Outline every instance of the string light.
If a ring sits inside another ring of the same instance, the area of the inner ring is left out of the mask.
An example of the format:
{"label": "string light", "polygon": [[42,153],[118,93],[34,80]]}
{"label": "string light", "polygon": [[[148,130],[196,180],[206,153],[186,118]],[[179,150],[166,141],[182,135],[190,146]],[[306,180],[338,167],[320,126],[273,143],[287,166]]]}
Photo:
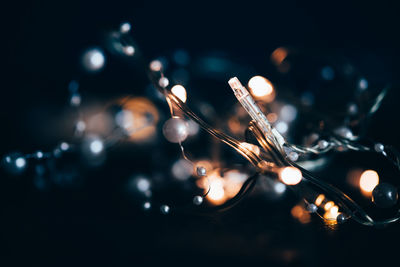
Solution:
{"label": "string light", "polygon": [[187,99],[187,94],[185,88],[181,85],[176,85],[171,88],[172,95],[173,94],[178,97],[181,101],[185,103]]}
{"label": "string light", "polygon": [[[248,83],[248,91],[235,76],[228,82],[240,104],[252,119],[247,130],[253,134],[258,144],[252,144],[248,141],[239,141],[212,127],[203,121],[186,106],[187,96],[186,88],[179,84],[170,88],[169,80],[162,71],[167,67],[168,61],[154,60],[148,65],[154,86],[165,96],[170,107],[171,117],[163,125],[162,131],[165,138],[170,142],[179,144],[183,157],[175,162],[171,169],[171,174],[177,179],[185,183],[192,176],[197,177],[196,184],[207,191],[202,195],[195,195],[192,201],[195,206],[201,205],[206,198],[211,205],[219,205],[235,198],[236,194],[242,194],[251,190],[260,174],[269,177],[278,177],[281,182],[275,181],[273,187],[276,192],[283,193],[286,189],[286,185],[296,185],[302,182],[300,187],[293,187],[301,193],[303,185],[313,192],[310,196],[302,194],[306,205],[295,205],[291,211],[293,216],[303,223],[310,221],[310,213],[326,212],[322,217],[332,223],[343,222],[349,218],[368,226],[383,225],[399,220],[399,216],[380,221],[374,220],[350,198],[340,191],[314,176],[301,166],[307,166],[307,160],[312,156],[319,157],[330,151],[337,153],[348,150],[363,152],[375,152],[390,160],[395,166],[399,168],[399,153],[389,146],[378,143],[367,146],[356,142],[357,138],[348,125],[342,125],[323,135],[323,140],[317,133],[307,145],[302,146],[289,143],[288,139],[289,128],[297,118],[298,110],[294,105],[284,103],[274,104],[276,90],[269,80],[259,75],[251,78]],[[195,163],[189,159],[182,144],[190,134],[189,122],[196,124],[221,141],[230,146],[254,166],[258,174],[246,178],[248,174],[233,169],[223,172],[214,164],[204,161]],[[75,124],[76,136],[83,138],[81,144],[70,144],[62,142],[49,152],[37,151],[31,154],[12,153],[4,157],[2,163],[10,173],[19,174],[25,170],[30,159],[37,161],[53,157],[60,157],[64,152],[74,150],[78,147],[87,158],[103,163],[106,150],[118,139],[107,138],[88,134],[92,131],[91,120],[83,117],[80,112]],[[121,110],[114,115],[115,124],[132,138],[137,137],[138,142],[143,142],[155,134],[159,113],[150,100],[143,98],[135,102],[125,99]],[[374,203],[381,207],[390,207],[396,204],[398,200],[397,188],[389,184],[379,182],[379,177],[376,171],[368,170],[360,175],[359,186],[364,194],[372,195]],[[129,57],[133,56],[137,49],[129,36],[132,24],[122,23],[117,31],[111,32],[112,48],[120,54]],[[89,72],[97,72],[105,67],[106,60],[104,51],[99,48],[90,48],[82,54],[82,67]],[[275,50],[271,55],[271,59],[281,72],[289,72],[290,66],[288,56],[291,50],[283,47]],[[136,189],[147,198],[143,204],[143,209],[148,210],[154,205],[150,200],[152,193],[150,180],[144,177],[135,180]],[[178,50],[173,57],[174,64],[179,65],[180,72],[189,77],[185,68],[192,60],[186,51]],[[69,85],[70,94],[69,101],[71,107],[79,108],[83,101],[78,90],[79,84],[74,80]],[[335,66],[327,65],[320,70],[320,76],[326,84],[340,74]],[[232,132],[241,133],[245,128],[235,114],[231,114],[228,124]],[[350,102],[346,111],[350,116],[364,116],[357,103]],[[303,105],[310,107],[316,101],[311,92],[305,92],[301,97]],[[368,114],[375,113],[387,91],[383,89],[376,99]],[[370,88],[366,78],[359,78],[357,86],[360,92]],[[168,205],[158,205],[162,214],[168,214],[172,208]],[[273,110],[265,115],[257,104],[269,105],[265,110]],[[177,82],[175,70],[172,81]],[[139,112],[138,106],[145,103]],[[315,199],[314,203],[309,199]]]}

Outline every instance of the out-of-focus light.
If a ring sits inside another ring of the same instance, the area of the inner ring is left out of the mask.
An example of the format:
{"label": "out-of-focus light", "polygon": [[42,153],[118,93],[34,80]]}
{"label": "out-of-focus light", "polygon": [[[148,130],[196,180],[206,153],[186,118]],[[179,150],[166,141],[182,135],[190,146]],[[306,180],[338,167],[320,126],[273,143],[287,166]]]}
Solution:
{"label": "out-of-focus light", "polygon": [[301,180],[302,179],[302,175],[301,171],[297,168],[293,167],[286,167],[282,169],[281,170],[279,174],[280,179],[284,184],[289,185],[294,185],[298,184]]}
{"label": "out-of-focus light", "polygon": [[123,23],[120,25],[120,32],[123,33],[128,33],[131,29],[131,24],[127,22]]}
{"label": "out-of-focus light", "polygon": [[269,100],[268,102],[272,100],[273,99],[270,99],[274,92],[274,90],[273,86],[269,80],[261,76],[254,76],[249,80],[248,85],[249,88],[251,93],[256,99]]}
{"label": "out-of-focus light", "polygon": [[115,122],[116,120],[117,125],[126,130],[129,132],[129,129],[131,129],[133,125],[134,121],[133,115],[131,111],[127,110],[122,110],[118,112],[115,117]]}
{"label": "out-of-focus light", "polygon": [[149,190],[150,188],[150,181],[146,178],[142,177],[138,177],[136,181],[136,185],[137,189],[141,192],[145,192]]}
{"label": "out-of-focus light", "polygon": [[328,66],[326,66],[322,68],[321,73],[322,78],[329,81],[333,80],[335,76],[335,73],[332,67]]}
{"label": "out-of-focus light", "polygon": [[104,67],[105,63],[105,57],[103,51],[97,48],[94,48],[87,50],[83,55],[82,59],[82,63],[84,67],[87,71],[95,72],[100,70]]}
{"label": "out-of-focus light", "polygon": [[156,131],[156,126],[158,122],[159,118],[159,114],[157,109],[153,103],[146,98],[140,97],[136,97],[134,98],[128,98],[130,99],[123,98],[118,101],[121,106],[122,106],[123,110],[117,113],[115,119],[117,124],[125,130],[130,136],[130,140],[134,142],[140,142],[151,141],[155,137]]}
{"label": "out-of-focus light", "polygon": [[362,173],[359,184],[361,189],[363,193],[369,195],[378,184],[379,182],[379,176],[377,172],[373,170],[367,170]]}
{"label": "out-of-focus light", "polygon": [[288,130],[288,124],[286,122],[282,121],[281,121],[277,123],[276,123],[275,127],[278,132],[282,134],[285,134]]}
{"label": "out-of-focus light", "polygon": [[267,116],[266,116],[269,122],[272,123],[276,122],[278,118],[277,114],[272,112],[273,113],[268,113]]}
{"label": "out-of-focus light", "polygon": [[297,109],[292,105],[287,104],[282,107],[280,111],[280,119],[287,122],[291,122],[296,119],[297,115]]}
{"label": "out-of-focus light", "polygon": [[327,202],[324,206],[324,208],[327,212],[329,210],[335,205],[333,201],[331,201]]}
{"label": "out-of-focus light", "polygon": [[93,140],[92,140],[89,146],[91,152],[95,154],[98,154],[102,152],[104,148],[104,146],[103,142],[99,139],[95,139]]}
{"label": "out-of-focus light", "polygon": [[207,196],[209,200],[210,200],[214,203],[219,203],[223,202],[225,194],[223,182],[224,181],[220,178],[215,178],[211,180],[210,181],[210,188],[209,192]]}
{"label": "out-of-focus light", "polygon": [[65,151],[69,149],[69,147],[70,147],[68,143],[64,142],[63,141],[60,145],[61,150]]}
{"label": "out-of-focus light", "polygon": [[231,198],[237,194],[248,176],[248,174],[241,172],[238,170],[228,170],[230,171],[224,173],[224,186],[225,194],[226,198]]}
{"label": "out-of-focus light", "polygon": [[187,121],[188,127],[188,129],[189,133],[188,131],[189,136],[193,136],[197,134],[198,134],[200,128],[198,124],[194,121],[193,120],[189,120]]}
{"label": "out-of-focus light", "polygon": [[271,61],[276,65],[280,65],[284,61],[287,56],[288,53],[286,49],[282,47],[278,47],[280,48],[275,49],[271,55]]}
{"label": "out-of-focus light", "polygon": [[151,60],[150,67],[151,70],[156,72],[161,70],[162,69],[162,65],[161,61],[157,60],[153,60],[152,62]]}
{"label": "out-of-focus light", "polygon": [[169,85],[169,81],[168,78],[164,77],[163,77],[161,78],[160,78],[159,82],[159,86],[163,87],[164,88],[168,86]]}
{"label": "out-of-focus light", "polygon": [[315,201],[315,205],[320,206],[325,199],[325,195],[324,194],[320,194],[316,199]]}
{"label": "out-of-focus light", "polygon": [[184,66],[188,64],[190,59],[189,55],[186,51],[182,50],[178,50],[173,54],[173,58],[176,64]]}
{"label": "out-of-focus light", "polygon": [[181,85],[176,85],[171,88],[171,92],[183,102],[185,103],[187,99],[187,94],[185,88]]}
{"label": "out-of-focus light", "polygon": [[86,123],[83,121],[78,121],[76,125],[76,130],[79,132],[83,132],[86,128]]}
{"label": "out-of-focus light", "polygon": [[360,90],[366,90],[368,87],[368,81],[365,79],[363,78],[359,80],[358,86]]}
{"label": "out-of-focus light", "polygon": [[26,162],[25,158],[21,157],[20,157],[16,159],[15,162],[16,167],[21,168],[25,167],[26,163]]}
{"label": "out-of-focus light", "polygon": [[188,161],[184,159],[180,159],[174,163],[171,170],[173,176],[177,179],[183,181],[188,179],[193,173],[193,164]]}
{"label": "out-of-focus light", "polygon": [[256,155],[260,155],[260,148],[258,146],[245,142],[241,142],[240,145],[256,154]]}
{"label": "out-of-focus light", "polygon": [[302,223],[305,224],[310,222],[310,214],[307,212],[305,210],[302,206],[298,205],[295,205],[291,210],[291,215]]}
{"label": "out-of-focus light", "polygon": [[337,205],[334,205],[334,206],[330,208],[330,212],[334,217],[335,215],[335,219],[337,217],[339,209]]}
{"label": "out-of-focus light", "polygon": [[242,132],[242,127],[239,120],[235,117],[231,117],[228,121],[228,126],[231,132],[235,134],[238,134]]}
{"label": "out-of-focus light", "polygon": [[336,219],[338,214],[337,213],[335,214],[331,213],[331,211],[329,210],[325,212],[323,217],[324,217],[326,223],[330,225],[335,225],[337,224],[337,220]]}
{"label": "out-of-focus light", "polygon": [[286,186],[282,183],[278,182],[274,184],[274,188],[273,186],[275,192],[279,194],[281,194],[285,192],[286,190]]}
{"label": "out-of-focus light", "polygon": [[135,48],[132,46],[125,46],[123,49],[123,50],[126,55],[133,56],[135,52]]}
{"label": "out-of-focus light", "polygon": [[70,103],[72,107],[73,106],[75,107],[80,105],[81,103],[81,95],[80,97],[79,93],[73,93],[70,99]]}

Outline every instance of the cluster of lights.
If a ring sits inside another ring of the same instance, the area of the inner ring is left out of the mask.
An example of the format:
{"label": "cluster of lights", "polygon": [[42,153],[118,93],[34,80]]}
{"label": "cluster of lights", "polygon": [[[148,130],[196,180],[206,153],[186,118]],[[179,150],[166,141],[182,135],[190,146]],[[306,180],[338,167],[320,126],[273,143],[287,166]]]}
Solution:
{"label": "cluster of lights", "polygon": [[[228,82],[238,101],[253,121],[248,129],[254,133],[259,144],[253,144],[237,140],[209,126],[193,113],[187,106],[188,96],[185,83],[177,83],[172,77],[171,81],[162,73],[165,68],[162,60],[157,59],[150,62],[148,67],[152,75],[152,82],[166,98],[170,108],[171,116],[163,125],[162,130],[165,139],[180,146],[183,157],[172,165],[171,173],[177,180],[186,181],[191,177],[195,177],[198,187],[204,189],[204,193],[193,197],[193,205],[199,206],[206,200],[211,205],[221,205],[234,197],[246,183],[247,174],[233,169],[222,174],[218,168],[213,168],[210,162],[194,162],[185,154],[183,144],[190,136],[197,133],[199,126],[215,137],[233,148],[253,164],[259,173],[275,180],[274,189],[277,193],[283,193],[288,186],[296,190],[295,186],[307,181],[324,190],[325,194],[319,194],[312,200],[304,198],[306,205],[297,205],[292,208],[291,214],[302,223],[310,222],[310,214],[323,212],[322,217],[329,223],[343,222],[361,210],[346,208],[348,203],[329,199],[329,187],[322,181],[314,178],[302,170],[309,155],[321,155],[329,151],[342,151],[346,149],[361,151],[373,151],[387,157],[389,148],[379,143],[370,148],[353,142],[356,136],[346,127],[337,127],[331,137],[324,139],[315,138],[312,146],[299,146],[290,144],[286,139],[290,124],[297,118],[297,108],[290,104],[282,103],[279,108],[265,115],[263,108],[276,102],[277,92],[273,84],[265,77],[257,75],[250,78],[245,88],[235,76]],[[159,117],[158,111],[150,101],[144,98],[134,98],[128,100],[124,99],[121,109],[112,120],[123,130],[124,136],[140,143],[150,139],[156,135],[156,127]],[[394,186],[380,182],[378,173],[373,170],[365,170],[358,178],[358,185],[363,195],[372,198],[373,202],[382,207],[392,207],[397,203],[398,197],[397,190]],[[84,155],[95,165],[104,162],[106,149],[112,144],[99,134],[92,135],[90,121],[79,116],[75,125],[76,135],[82,138],[80,147]],[[3,159],[4,166],[10,173],[19,174],[25,170],[30,159],[42,160],[51,157],[59,157],[63,152],[75,149],[79,146],[62,142],[52,152],[39,151],[24,155],[17,153],[6,155]],[[136,49],[130,41],[131,23],[122,23],[118,30],[110,34],[110,47],[121,55],[134,58]],[[88,48],[82,55],[81,62],[83,67],[87,72],[94,73],[100,72],[104,68],[107,61],[105,52],[99,47]],[[134,176],[129,186],[144,196],[143,208],[148,211],[155,205],[152,201],[152,183],[146,176]],[[278,48],[271,54],[271,60],[281,73],[287,73],[292,66],[286,61],[289,51],[284,48]],[[82,100],[78,89],[79,85],[75,80],[69,84],[71,107],[78,108],[81,104]],[[174,54],[175,61],[181,66],[188,65],[189,56],[181,50]],[[329,66],[324,66],[320,74],[323,79],[329,81],[335,79],[335,71]],[[240,133],[242,129],[235,115],[227,122],[231,131]],[[162,214],[168,214],[175,208],[163,203],[157,207]],[[357,220],[367,225],[376,225],[375,221],[366,216]],[[368,89],[368,80],[360,79],[358,86],[362,91]],[[350,104],[349,113],[354,114],[357,110],[357,106]],[[307,98],[305,102],[310,103],[313,99]],[[383,222],[391,223],[399,218]]]}

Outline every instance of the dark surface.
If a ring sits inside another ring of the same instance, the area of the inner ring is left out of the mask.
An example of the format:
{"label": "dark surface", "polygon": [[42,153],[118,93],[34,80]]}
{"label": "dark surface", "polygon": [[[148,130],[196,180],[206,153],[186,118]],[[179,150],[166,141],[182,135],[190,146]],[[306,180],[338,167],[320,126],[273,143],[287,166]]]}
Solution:
{"label": "dark surface", "polygon": [[[71,78],[79,78],[78,56],[86,46],[99,44],[103,31],[116,26],[125,19],[132,22],[135,38],[148,57],[156,57],[177,48],[185,48],[194,55],[211,50],[222,50],[248,65],[260,68],[276,46],[317,47],[349,56],[370,77],[392,83],[393,89],[371,126],[369,134],[378,140],[400,147],[398,109],[399,40],[396,35],[399,23],[396,8],[379,3],[348,3],[342,5],[325,2],[306,4],[294,1],[278,1],[262,5],[250,4],[187,2],[181,5],[164,2],[162,4],[112,1],[108,3],[39,1],[35,2],[7,4],[5,8],[2,62],[3,66],[1,92],[1,155],[14,150],[28,152],[51,147],[70,133],[58,129],[57,118],[68,112],[66,87]],[[42,192],[36,191],[29,176],[12,179],[2,173],[0,184],[0,258],[1,266],[104,266],[139,266],[183,263],[187,265],[239,265],[351,266],[397,263],[399,223],[383,229],[369,228],[350,222],[333,230],[326,227],[315,217],[309,225],[303,226],[290,217],[290,202],[265,205],[255,199],[245,200],[237,207],[225,213],[202,216],[187,214],[164,216],[154,213],[146,214],[122,196],[118,190],[121,179],[129,171],[121,169],[117,158],[102,169],[88,173],[83,186],[76,188],[57,188]],[[82,93],[101,98],[115,97],[117,93],[141,93],[124,85],[128,83],[142,86],[146,84],[145,78],[134,71],[107,71],[108,77],[100,81],[110,86],[99,86],[95,76],[86,78]],[[145,158],[134,156],[135,161],[125,161],[132,170],[144,170],[151,167]]]}

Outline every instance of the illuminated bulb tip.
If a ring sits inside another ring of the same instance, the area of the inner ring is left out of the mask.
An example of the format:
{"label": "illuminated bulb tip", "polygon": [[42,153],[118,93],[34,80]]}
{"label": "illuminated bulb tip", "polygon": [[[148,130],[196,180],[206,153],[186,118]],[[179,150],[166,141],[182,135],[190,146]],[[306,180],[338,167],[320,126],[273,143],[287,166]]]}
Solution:
{"label": "illuminated bulb tip", "polygon": [[264,77],[260,76],[255,76],[250,79],[248,83],[248,87],[250,88],[251,92],[255,97],[259,97],[259,98],[268,96],[272,94],[274,90],[272,84],[269,80]]}
{"label": "illuminated bulb tip", "polygon": [[183,102],[185,103],[187,99],[187,95],[186,90],[182,85],[176,85],[171,88],[171,92]]}
{"label": "illuminated bulb tip", "polygon": [[228,82],[228,83],[232,89],[239,89],[243,87],[243,86],[240,81],[239,81],[237,77],[235,77],[231,78]]}
{"label": "illuminated bulb tip", "polygon": [[293,167],[286,167],[282,169],[281,170],[279,174],[280,178],[280,179],[284,184],[289,185],[294,185],[299,184],[302,178],[302,174],[301,171],[297,168]]}
{"label": "illuminated bulb tip", "polygon": [[373,170],[367,170],[363,172],[360,178],[360,182],[359,182],[361,190],[365,192],[366,193],[371,193],[378,184],[379,182],[379,176],[377,172]]}

